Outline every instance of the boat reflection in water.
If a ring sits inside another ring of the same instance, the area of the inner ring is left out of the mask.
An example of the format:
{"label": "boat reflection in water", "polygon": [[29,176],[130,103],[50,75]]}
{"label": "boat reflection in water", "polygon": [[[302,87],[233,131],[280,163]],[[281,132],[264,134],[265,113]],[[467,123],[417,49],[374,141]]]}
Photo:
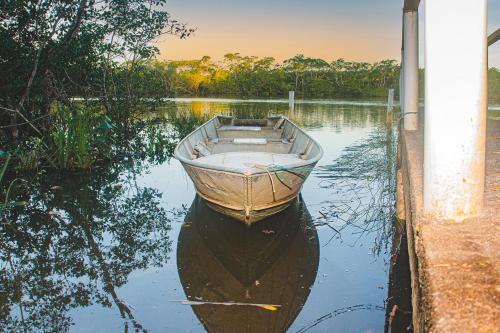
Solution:
{"label": "boat reflection in water", "polygon": [[[209,208],[198,195],[192,205],[179,236],[177,255],[178,269],[182,285],[195,313],[208,332],[284,332],[293,322],[298,315],[306,301],[316,277],[319,260],[319,247],[318,236],[304,202],[299,197],[283,212],[254,225],[250,228]],[[214,304],[212,303],[238,303],[241,305]],[[279,305],[275,309],[261,305]]]}

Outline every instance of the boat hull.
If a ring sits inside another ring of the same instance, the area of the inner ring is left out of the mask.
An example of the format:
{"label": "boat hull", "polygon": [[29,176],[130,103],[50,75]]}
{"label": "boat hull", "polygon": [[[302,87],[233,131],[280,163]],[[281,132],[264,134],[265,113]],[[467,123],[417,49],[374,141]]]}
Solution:
{"label": "boat hull", "polygon": [[187,164],[182,164],[194,184],[198,194],[209,203],[209,207],[216,211],[232,217],[249,225],[264,219],[269,216],[276,214],[287,208],[290,204],[300,193],[302,186],[314,167],[315,163],[307,165],[288,169],[268,169],[261,173],[251,174],[244,174],[197,167]]}
{"label": "boat hull", "polygon": [[286,209],[292,200],[298,196],[304,183],[324,153],[316,141],[286,117],[275,116],[264,119],[238,119],[234,117],[221,115],[213,118],[195,130],[178,143],[173,155],[180,161],[194,184],[197,192],[213,209],[250,225]]}

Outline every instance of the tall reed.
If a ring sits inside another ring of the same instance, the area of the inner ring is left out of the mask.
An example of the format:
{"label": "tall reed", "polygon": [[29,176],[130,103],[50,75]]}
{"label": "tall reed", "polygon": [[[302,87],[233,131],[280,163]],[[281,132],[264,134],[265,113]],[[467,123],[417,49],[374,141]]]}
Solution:
{"label": "tall reed", "polygon": [[58,121],[51,134],[52,143],[54,148],[53,159],[54,164],[59,168],[64,169],[87,169],[91,167],[95,159],[93,152],[93,148],[95,139],[94,127],[97,122],[96,116],[94,110],[78,107],[70,112],[65,108],[59,108],[57,112]]}

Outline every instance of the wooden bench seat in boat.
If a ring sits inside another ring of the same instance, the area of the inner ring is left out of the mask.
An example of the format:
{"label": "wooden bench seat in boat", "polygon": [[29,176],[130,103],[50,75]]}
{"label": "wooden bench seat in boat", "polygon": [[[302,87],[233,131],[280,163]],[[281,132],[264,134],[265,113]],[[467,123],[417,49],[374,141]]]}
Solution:
{"label": "wooden bench seat in boat", "polygon": [[267,145],[268,142],[267,139],[263,138],[234,138],[233,141],[234,144],[239,145],[245,144],[246,145]]}
{"label": "wooden bench seat in boat", "polygon": [[222,126],[217,129],[219,131],[261,131],[262,129],[262,127],[258,126],[234,126],[228,125],[226,126]]}
{"label": "wooden bench seat in boat", "polygon": [[292,143],[282,139],[276,140],[270,140],[266,138],[260,138],[256,137],[248,138],[243,138],[228,139],[218,139],[207,142],[199,142],[194,148],[197,157],[201,157],[214,154],[218,154],[230,152],[240,152],[245,151],[262,152],[266,152],[284,154],[288,153],[291,149]]}
{"label": "wooden bench seat in boat", "polygon": [[262,138],[278,140],[282,137],[282,129],[275,129],[274,127],[248,126],[241,126],[225,125],[216,129],[217,135],[219,139],[229,139],[240,138],[243,136],[249,138]]}

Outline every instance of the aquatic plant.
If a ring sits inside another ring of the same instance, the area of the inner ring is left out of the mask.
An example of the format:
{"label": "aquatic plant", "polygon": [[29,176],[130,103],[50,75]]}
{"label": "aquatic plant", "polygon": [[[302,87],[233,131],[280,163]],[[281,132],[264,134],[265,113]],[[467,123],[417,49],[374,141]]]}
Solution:
{"label": "aquatic plant", "polygon": [[372,249],[372,254],[378,254],[387,248],[393,233],[393,219],[395,215],[395,174],[396,168],[395,161],[397,142],[397,132],[395,128],[385,128],[381,127],[374,130],[364,141],[356,143],[344,149],[342,155],[331,164],[319,167],[315,172],[316,176],[322,180],[321,187],[334,189],[338,196],[333,200],[328,201],[319,213],[323,216],[317,220],[317,225],[330,227],[336,237],[341,238],[342,231],[348,227],[352,228],[357,234],[359,238],[366,233],[376,233],[375,243]]}
{"label": "aquatic plant", "polygon": [[17,171],[21,171],[34,170],[38,168],[46,156],[47,152],[46,148],[41,138],[37,137],[33,137],[24,142],[19,145],[15,151],[15,154],[18,160],[16,167]]}
{"label": "aquatic plant", "polygon": [[97,127],[97,117],[93,110],[80,107],[77,107],[71,111],[63,107],[56,112],[59,120],[51,133],[52,147],[54,149],[53,160],[55,166],[62,169],[89,169],[95,160],[95,154],[92,152],[95,140],[97,136],[94,132],[94,128]]}

